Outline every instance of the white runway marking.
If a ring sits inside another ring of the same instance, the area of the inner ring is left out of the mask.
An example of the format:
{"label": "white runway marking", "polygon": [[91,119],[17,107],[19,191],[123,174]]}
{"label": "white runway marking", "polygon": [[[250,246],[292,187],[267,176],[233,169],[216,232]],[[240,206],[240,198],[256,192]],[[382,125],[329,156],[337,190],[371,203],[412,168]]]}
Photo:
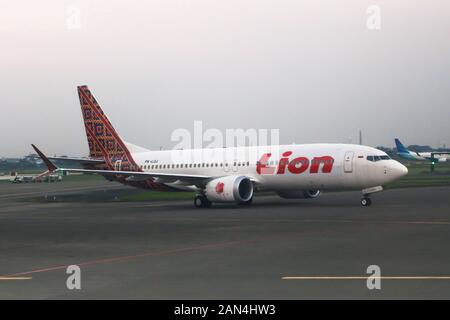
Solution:
{"label": "white runway marking", "polygon": [[450,280],[450,276],[379,276],[381,277],[371,276],[287,276],[282,278],[282,280],[366,280],[369,278],[373,279],[388,280]]}

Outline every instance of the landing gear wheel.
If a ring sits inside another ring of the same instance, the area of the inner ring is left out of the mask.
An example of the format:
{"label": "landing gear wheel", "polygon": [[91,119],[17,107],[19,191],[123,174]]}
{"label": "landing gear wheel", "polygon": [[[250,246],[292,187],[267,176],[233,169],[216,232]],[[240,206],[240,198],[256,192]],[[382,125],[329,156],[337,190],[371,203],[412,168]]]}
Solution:
{"label": "landing gear wheel", "polygon": [[361,200],[361,205],[366,207],[371,205],[372,203],[371,199],[368,197],[363,197]]}
{"label": "landing gear wheel", "polygon": [[205,196],[201,195],[196,195],[194,199],[194,206],[198,208],[206,208],[211,207],[212,204]]}

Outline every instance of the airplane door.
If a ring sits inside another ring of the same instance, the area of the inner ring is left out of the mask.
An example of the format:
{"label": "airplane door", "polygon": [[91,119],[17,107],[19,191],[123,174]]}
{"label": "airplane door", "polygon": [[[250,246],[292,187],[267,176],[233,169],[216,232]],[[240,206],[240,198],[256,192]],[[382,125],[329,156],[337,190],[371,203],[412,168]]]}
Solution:
{"label": "airplane door", "polygon": [[235,159],[232,164],[232,170],[233,172],[237,172],[238,171],[237,160]]}
{"label": "airplane door", "polygon": [[344,162],[344,172],[347,173],[352,173],[353,171],[353,163],[354,153],[353,151],[349,151],[345,153]]}
{"label": "airplane door", "polygon": [[121,168],[122,160],[117,160],[116,162],[115,160],[114,166],[114,170],[117,171],[121,171]]}

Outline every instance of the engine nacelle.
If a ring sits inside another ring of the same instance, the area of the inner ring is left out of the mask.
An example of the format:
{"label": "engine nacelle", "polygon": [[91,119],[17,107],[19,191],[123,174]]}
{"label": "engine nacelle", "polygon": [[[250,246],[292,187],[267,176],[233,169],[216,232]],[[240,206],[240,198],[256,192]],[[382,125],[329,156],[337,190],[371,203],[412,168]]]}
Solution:
{"label": "engine nacelle", "polygon": [[310,190],[299,190],[281,191],[277,192],[278,195],[283,198],[288,199],[297,199],[314,198],[318,197],[321,193],[321,191],[316,189],[312,189]]}
{"label": "engine nacelle", "polygon": [[225,176],[227,177],[218,178],[211,181],[207,184],[205,190],[205,194],[208,200],[212,202],[231,202],[244,203],[249,201],[252,199],[254,191],[253,184],[248,177],[242,176]]}
{"label": "engine nacelle", "polygon": [[447,158],[439,158],[438,162],[441,163],[447,162]]}

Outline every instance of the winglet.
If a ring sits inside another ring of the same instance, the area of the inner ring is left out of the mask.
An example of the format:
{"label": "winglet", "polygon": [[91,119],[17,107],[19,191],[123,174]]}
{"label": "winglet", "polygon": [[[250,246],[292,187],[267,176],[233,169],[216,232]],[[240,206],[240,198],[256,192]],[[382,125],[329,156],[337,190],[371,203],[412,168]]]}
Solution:
{"label": "winglet", "polygon": [[32,145],[33,148],[43,161],[46,165],[48,168],[49,172],[52,172],[58,169],[41,151],[33,144]]}

